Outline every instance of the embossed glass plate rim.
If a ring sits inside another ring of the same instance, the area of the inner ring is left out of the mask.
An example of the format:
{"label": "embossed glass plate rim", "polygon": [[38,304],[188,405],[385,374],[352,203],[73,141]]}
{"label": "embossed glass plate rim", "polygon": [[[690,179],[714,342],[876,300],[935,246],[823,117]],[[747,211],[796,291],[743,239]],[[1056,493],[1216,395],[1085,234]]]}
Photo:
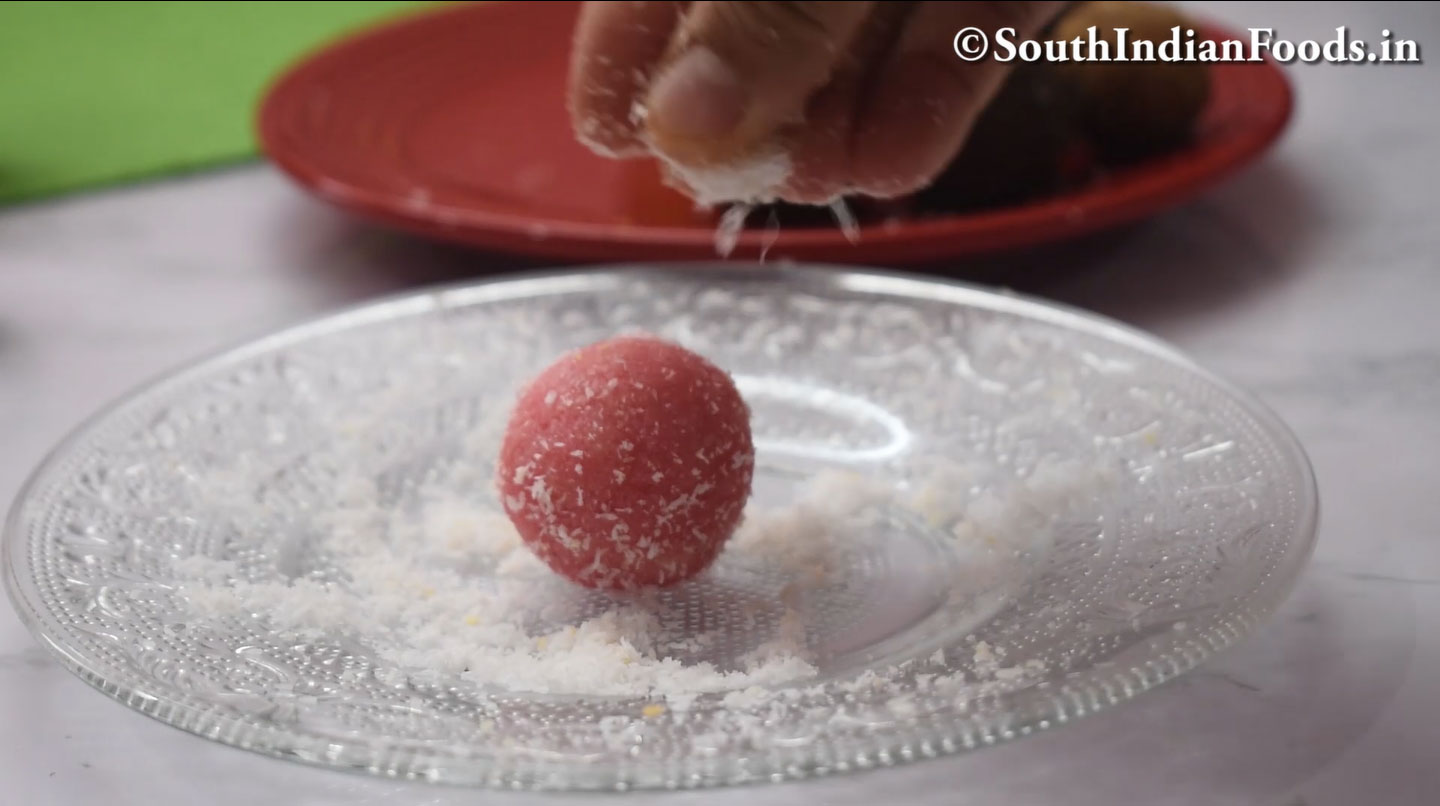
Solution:
{"label": "embossed glass plate rim", "polygon": [[[773,782],[887,766],[994,745],[1076,719],[1129,700],[1192,669],[1245,638],[1285,600],[1313,552],[1319,519],[1318,485],[1309,459],[1296,435],[1269,406],[1156,337],[1105,316],[1027,295],[906,272],[815,264],[741,265],[715,262],[601,266],[545,270],[433,286],[376,299],[242,341],[191,360],[136,386],[81,422],[47,454],[18,490],[5,522],[0,564],[12,604],[31,633],[70,671],[101,692],[143,714],[196,735],[253,752],[323,767],[444,783],[508,788],[618,790],[637,788],[679,788]],[[162,396],[190,379],[293,344],[367,325],[516,299],[595,291],[632,281],[732,285],[790,285],[802,290],[841,290],[861,297],[919,299],[1014,316],[1096,336],[1154,357],[1188,373],[1230,398],[1255,420],[1283,452],[1301,501],[1281,572],[1265,586],[1266,597],[1245,602],[1251,613],[1202,635],[1191,633],[1154,652],[1143,665],[1127,669],[1092,667],[1055,690],[1027,688],[1000,695],[1001,708],[982,713],[927,714],[873,733],[862,750],[832,759],[812,746],[779,750],[766,757],[739,756],[698,765],[682,759],[650,764],[596,764],[485,754],[460,744],[405,748],[387,740],[340,740],[252,721],[190,697],[146,690],[148,680],[98,661],[63,640],[67,625],[41,604],[35,579],[21,572],[32,567],[35,546],[22,540],[21,528],[31,496],[75,446],[107,422]]]}

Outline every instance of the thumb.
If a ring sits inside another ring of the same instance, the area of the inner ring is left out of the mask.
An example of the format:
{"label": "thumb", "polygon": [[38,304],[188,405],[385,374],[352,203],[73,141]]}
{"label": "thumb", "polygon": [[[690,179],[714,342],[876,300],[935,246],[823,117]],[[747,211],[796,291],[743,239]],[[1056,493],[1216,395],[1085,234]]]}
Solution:
{"label": "thumb", "polygon": [[665,60],[645,99],[645,128],[653,147],[677,162],[695,165],[724,163],[743,158],[770,139],[781,126],[801,120],[808,97],[828,81],[840,57],[869,14],[873,2],[810,2],[705,0],[694,4],[680,25]]}

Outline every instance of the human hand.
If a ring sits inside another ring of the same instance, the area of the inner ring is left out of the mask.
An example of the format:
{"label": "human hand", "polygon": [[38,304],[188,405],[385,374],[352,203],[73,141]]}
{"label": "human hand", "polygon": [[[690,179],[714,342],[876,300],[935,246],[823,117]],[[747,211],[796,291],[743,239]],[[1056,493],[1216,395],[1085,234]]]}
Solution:
{"label": "human hand", "polygon": [[702,202],[779,200],[818,205],[852,193],[888,199],[923,189],[960,150],[975,120],[1004,81],[1009,66],[989,58],[967,63],[953,52],[953,39],[962,28],[977,27],[993,40],[998,29],[1014,28],[1016,41],[1035,36],[1065,5],[1059,2],[814,2],[701,0],[697,2],[586,2],[577,26],[568,93],[572,121],[581,140],[600,153],[618,157],[657,156],[667,164],[681,188]]}

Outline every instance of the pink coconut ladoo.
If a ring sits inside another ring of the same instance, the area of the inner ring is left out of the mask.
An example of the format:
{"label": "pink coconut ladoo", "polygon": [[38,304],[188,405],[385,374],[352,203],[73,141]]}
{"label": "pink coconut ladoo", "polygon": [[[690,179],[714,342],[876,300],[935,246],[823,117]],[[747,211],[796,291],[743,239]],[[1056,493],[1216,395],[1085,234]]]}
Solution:
{"label": "pink coconut ladoo", "polygon": [[607,590],[626,590],[673,585],[699,574],[713,562],[740,521],[753,477],[753,449],[748,408],[729,375],[700,355],[652,336],[614,338],[569,352],[539,374],[522,393],[514,409],[500,451],[497,483],[505,510],[528,547],[554,571],[583,586]]}

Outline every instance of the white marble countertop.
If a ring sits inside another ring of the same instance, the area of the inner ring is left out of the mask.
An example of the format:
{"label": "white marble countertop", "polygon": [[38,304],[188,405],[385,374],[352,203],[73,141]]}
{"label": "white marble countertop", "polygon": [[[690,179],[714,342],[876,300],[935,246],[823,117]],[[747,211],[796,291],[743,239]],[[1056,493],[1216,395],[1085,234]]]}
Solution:
{"label": "white marble countertop", "polygon": [[[1435,67],[1295,66],[1299,105],[1293,128],[1273,157],[1205,198],[1097,247],[1061,252],[1075,273],[1032,290],[1108,313],[1156,332],[1262,396],[1294,427],[1312,455],[1323,495],[1323,525],[1313,565],[1282,612],[1242,647],[1130,705],[1037,737],[976,754],[859,776],[782,786],[643,797],[667,804],[873,803],[1258,804],[1326,806],[1440,803],[1440,372],[1440,234],[1432,195],[1440,185],[1440,118]],[[30,469],[63,433],[113,397],[168,366],[238,338],[383,292],[502,264],[364,228],[311,201],[266,167],[251,167],[0,211],[0,500],[8,501]],[[0,607],[0,802],[11,804],[361,804],[556,803],[574,798],[476,792],[368,779],[270,760],[192,737],[131,712],[69,675],[35,644],[8,607]],[[1440,8],[1433,4],[1303,4],[1206,8],[1237,25],[1274,26],[1281,36],[1326,38],[1341,24],[1372,38],[1382,27],[1440,49]]]}

